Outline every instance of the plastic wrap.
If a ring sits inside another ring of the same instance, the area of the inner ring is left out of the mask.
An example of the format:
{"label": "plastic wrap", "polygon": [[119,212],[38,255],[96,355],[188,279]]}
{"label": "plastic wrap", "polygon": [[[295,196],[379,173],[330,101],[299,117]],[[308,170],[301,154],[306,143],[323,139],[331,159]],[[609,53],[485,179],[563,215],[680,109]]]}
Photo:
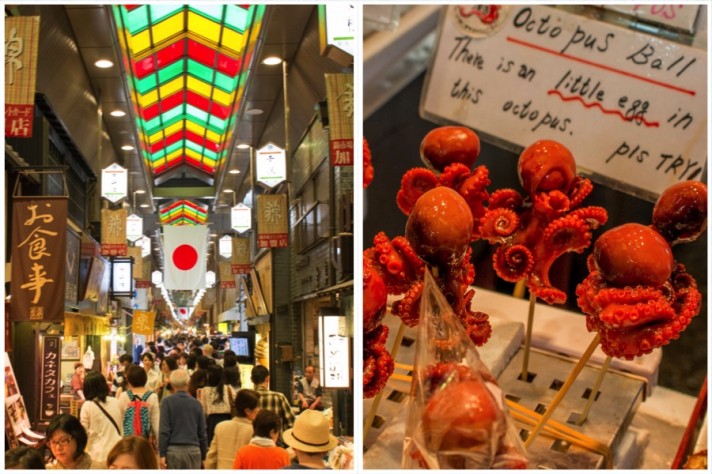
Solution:
{"label": "plastic wrap", "polygon": [[405,434],[402,467],[420,469],[522,469],[527,467],[527,456],[504,406],[503,396],[494,378],[482,362],[476,349],[430,273],[426,271],[421,304],[421,319],[419,323],[413,385]]}

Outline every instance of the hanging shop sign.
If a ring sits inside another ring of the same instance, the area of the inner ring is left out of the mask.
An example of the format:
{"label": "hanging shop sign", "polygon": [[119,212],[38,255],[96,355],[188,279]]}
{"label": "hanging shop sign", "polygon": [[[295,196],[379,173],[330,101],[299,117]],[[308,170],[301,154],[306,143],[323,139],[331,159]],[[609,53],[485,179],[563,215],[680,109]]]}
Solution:
{"label": "hanging shop sign", "polygon": [[163,283],[163,273],[157,270],[151,273],[151,282],[155,285],[159,285]]}
{"label": "hanging shop sign", "polygon": [[132,334],[153,335],[155,322],[156,312],[137,310],[133,312],[132,325]]}
{"label": "hanging shop sign", "polygon": [[151,239],[148,237],[144,235],[143,237],[136,242],[136,245],[141,247],[141,256],[145,258],[151,254]]}
{"label": "hanging shop sign", "polygon": [[71,306],[75,306],[78,304],[79,292],[80,259],[81,245],[81,236],[69,227],[67,227],[67,243],[65,275],[65,303]]}
{"label": "hanging shop sign", "polygon": [[321,54],[345,66],[350,65],[353,61],[355,46],[355,23],[356,9],[354,4],[350,4],[345,3],[331,3],[318,6],[319,27]]}
{"label": "hanging shop sign", "polygon": [[66,273],[67,203],[67,197],[13,197],[11,289],[12,299],[11,311],[13,321],[61,321],[63,317]]}
{"label": "hanging shop sign", "polygon": [[60,336],[44,336],[43,340],[41,370],[41,384],[39,405],[40,407],[40,421],[46,421],[50,420],[59,413],[60,389],[60,361],[61,341]]}
{"label": "hanging shop sign", "polygon": [[209,289],[210,288],[214,286],[216,282],[216,275],[214,271],[210,270],[210,271],[206,272],[205,277],[206,285]]}
{"label": "hanging shop sign", "polygon": [[5,137],[13,137],[30,138],[32,134],[34,113],[34,98],[36,85],[37,58],[39,42],[40,16],[28,16],[24,17],[5,17]]}
{"label": "hanging shop sign", "polygon": [[135,214],[129,215],[126,220],[126,237],[128,241],[134,242],[143,237],[143,218]]}
{"label": "hanging shop sign", "polygon": [[225,236],[219,239],[219,253],[221,257],[230,258],[232,255],[233,249],[232,236]]}
{"label": "hanging shop sign", "polygon": [[248,274],[251,268],[250,245],[250,240],[247,238],[233,238],[233,244],[232,261],[231,270],[233,274]]}
{"label": "hanging shop sign", "polygon": [[110,333],[110,327],[109,318],[95,315],[64,312],[64,337],[70,336],[73,337],[77,336],[96,335],[104,336]]}
{"label": "hanging shop sign", "polygon": [[128,184],[128,170],[113,162],[109,167],[102,169],[102,192],[101,196],[114,203],[116,203],[127,196]]}
{"label": "hanging shop sign", "polygon": [[632,4],[630,5],[602,5],[602,8],[620,12],[648,22],[665,25],[674,28],[683,30],[690,33],[694,33],[695,29],[695,23],[700,9],[700,5],[684,5],[680,4],[674,5],[654,4],[644,5]]}
{"label": "hanging shop sign", "polygon": [[126,239],[127,241],[127,212],[125,209],[111,210],[106,208],[101,210],[102,223],[101,226],[101,255],[108,256],[126,256],[127,248]]}
{"label": "hanging shop sign", "polygon": [[349,337],[347,336],[345,316],[338,315],[338,309],[334,309],[335,314],[325,314],[318,317],[319,332],[320,383],[323,388],[350,388],[350,374],[346,367],[351,367],[350,358]]}
{"label": "hanging shop sign", "polygon": [[97,256],[91,260],[91,267],[89,271],[85,294],[83,300],[98,302],[102,284],[104,278],[104,274],[107,270],[107,260],[101,257]]}
{"label": "hanging shop sign", "polygon": [[113,297],[131,297],[133,293],[132,262],[131,258],[113,258],[111,264],[111,292]]}
{"label": "hanging shop sign", "polygon": [[279,194],[275,195],[257,195],[257,202],[258,228],[258,248],[273,248],[288,247],[288,232],[289,228],[287,202],[287,198],[286,194]]}
{"label": "hanging shop sign", "polygon": [[262,184],[269,189],[274,187],[286,179],[286,155],[285,150],[278,147],[274,143],[269,143],[256,151],[255,159],[256,161],[256,181]]}
{"label": "hanging shop sign", "polygon": [[607,185],[653,200],[666,188],[682,180],[702,179],[707,164],[707,108],[708,64],[705,51],[662,38],[549,7],[528,5],[524,6],[495,6],[498,15],[478,16],[465,7],[451,6],[444,10],[439,29],[439,38],[422,97],[420,109],[425,118],[441,122],[456,122],[473,128],[491,139],[495,138],[516,152],[544,138],[559,141],[572,152],[581,171]]}
{"label": "hanging shop sign", "polygon": [[127,257],[133,258],[133,264],[132,277],[137,280],[143,280],[143,258],[141,254],[143,250],[139,247],[128,247],[127,252]]}
{"label": "hanging shop sign", "polygon": [[252,225],[251,208],[241,203],[240,203],[231,209],[231,227],[239,233],[243,233],[251,229]]}
{"label": "hanging shop sign", "polygon": [[232,288],[236,288],[235,278],[231,271],[231,266],[230,262],[219,262],[220,278],[220,288],[223,289]]}
{"label": "hanging shop sign", "polygon": [[330,159],[332,166],[353,166],[354,162],[353,128],[354,102],[353,74],[340,74],[325,74],[329,122]]}

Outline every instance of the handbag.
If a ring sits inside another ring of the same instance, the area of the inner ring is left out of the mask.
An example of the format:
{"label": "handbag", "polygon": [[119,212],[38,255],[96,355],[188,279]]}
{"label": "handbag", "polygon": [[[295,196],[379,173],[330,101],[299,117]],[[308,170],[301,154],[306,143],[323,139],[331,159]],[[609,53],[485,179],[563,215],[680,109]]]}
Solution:
{"label": "handbag", "polygon": [[94,400],[92,400],[97,407],[102,411],[111,422],[117,431],[120,437],[122,434],[118,425],[114,419],[109,414],[100,404],[95,398]]}

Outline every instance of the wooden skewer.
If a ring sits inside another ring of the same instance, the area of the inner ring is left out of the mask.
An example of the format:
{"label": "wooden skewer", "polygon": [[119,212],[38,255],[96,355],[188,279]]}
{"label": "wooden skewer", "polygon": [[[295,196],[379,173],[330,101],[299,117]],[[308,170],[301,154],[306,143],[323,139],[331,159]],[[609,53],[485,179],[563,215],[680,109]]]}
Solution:
{"label": "wooden skewer", "polygon": [[521,380],[526,382],[528,377],[528,367],[532,333],[534,315],[536,299],[536,295],[530,290],[530,297],[526,330],[522,369]]}
{"label": "wooden skewer", "polygon": [[[374,399],[365,421],[364,424],[364,428],[363,439],[365,440],[375,417],[377,409],[383,394],[384,390],[381,390]],[[393,344],[390,352],[393,359],[395,360],[403,338],[406,327],[406,325],[401,322]]]}
{"label": "wooden skewer", "polygon": [[580,427],[585,422],[600,389],[603,379],[606,374],[612,359],[609,355],[604,362],[602,366],[599,374],[592,388],[592,390],[587,401],[582,414],[579,419],[577,423]]}
{"label": "wooden skewer", "polygon": [[600,341],[600,334],[597,333],[582,356],[566,380],[554,399],[530,434],[525,443],[527,449],[532,444],[536,437],[549,419],[558,405],[564,397],[590,358]]}

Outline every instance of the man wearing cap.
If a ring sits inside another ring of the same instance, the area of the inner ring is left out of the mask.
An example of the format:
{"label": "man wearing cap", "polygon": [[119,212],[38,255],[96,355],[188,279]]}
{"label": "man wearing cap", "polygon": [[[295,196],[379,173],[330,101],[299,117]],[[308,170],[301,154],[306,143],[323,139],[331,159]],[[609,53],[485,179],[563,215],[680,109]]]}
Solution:
{"label": "man wearing cap", "polygon": [[328,419],[320,412],[308,409],[297,417],[293,428],[285,431],[283,437],[285,443],[293,449],[297,456],[298,464],[293,464],[283,469],[330,469],[324,463],[323,459],[331,449],[335,448],[338,444],[337,438],[330,434]]}

